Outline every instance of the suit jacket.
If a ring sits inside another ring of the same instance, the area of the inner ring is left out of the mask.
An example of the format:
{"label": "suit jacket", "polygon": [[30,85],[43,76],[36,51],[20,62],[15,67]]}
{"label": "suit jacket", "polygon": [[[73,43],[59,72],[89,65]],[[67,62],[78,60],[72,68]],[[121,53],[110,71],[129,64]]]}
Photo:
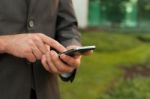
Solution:
{"label": "suit jacket", "polygon": [[[72,6],[72,1],[70,0],[0,0],[0,35],[10,35],[22,33],[26,33],[33,32],[43,33],[50,37],[55,39],[65,46],[68,46],[73,44],[76,45],[80,45],[80,35],[77,28],[77,23]],[[52,74],[46,71],[45,70],[42,65],[40,61],[33,63],[28,62],[26,59],[22,59],[5,53],[0,55],[0,98],[3,99],[29,99],[30,93],[31,88],[34,88],[36,92],[37,96],[38,99],[59,99],[59,93],[57,79],[57,75]]]}

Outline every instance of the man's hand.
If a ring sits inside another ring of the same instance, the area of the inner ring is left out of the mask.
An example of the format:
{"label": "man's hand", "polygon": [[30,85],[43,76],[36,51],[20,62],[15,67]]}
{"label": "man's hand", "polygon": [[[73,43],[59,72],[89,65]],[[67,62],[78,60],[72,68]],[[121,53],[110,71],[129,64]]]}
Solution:
{"label": "man's hand", "polygon": [[[55,51],[52,51],[48,52],[44,55],[42,57],[42,61],[41,59],[43,66],[44,64],[45,69],[50,72],[59,74],[72,72],[72,71],[80,66],[81,59],[81,55],[75,56],[74,57],[68,56],[64,54],[60,55],[60,58],[58,54],[58,53],[55,52]],[[90,55],[94,52],[91,51],[87,51],[89,52],[84,53],[84,55]],[[68,50],[74,48],[79,47],[77,46],[71,46],[67,47]]]}
{"label": "man's hand", "polygon": [[29,61],[31,62],[35,62],[36,60],[40,60],[43,54],[44,54],[50,51],[47,47],[46,45],[48,45],[51,49],[51,47],[55,49],[60,52],[62,52],[66,50],[63,46],[53,39],[41,33],[29,33],[27,34],[19,34],[13,35],[1,36],[1,38],[5,43],[5,53],[8,53],[17,57],[24,58],[25,58]]}

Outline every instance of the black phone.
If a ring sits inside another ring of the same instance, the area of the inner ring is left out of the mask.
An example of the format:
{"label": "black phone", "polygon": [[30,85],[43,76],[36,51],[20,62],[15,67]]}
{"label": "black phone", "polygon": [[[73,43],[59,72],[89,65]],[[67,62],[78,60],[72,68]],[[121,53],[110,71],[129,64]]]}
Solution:
{"label": "black phone", "polygon": [[82,46],[84,47],[79,47],[71,49],[60,54],[65,54],[69,56],[72,56],[81,55],[86,52],[91,50],[95,50],[96,46]]}

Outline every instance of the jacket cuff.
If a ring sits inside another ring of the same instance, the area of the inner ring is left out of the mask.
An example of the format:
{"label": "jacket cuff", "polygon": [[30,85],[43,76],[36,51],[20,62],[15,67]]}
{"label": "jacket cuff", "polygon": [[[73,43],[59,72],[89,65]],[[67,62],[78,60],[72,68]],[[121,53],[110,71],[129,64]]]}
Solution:
{"label": "jacket cuff", "polygon": [[71,81],[69,82],[73,82],[75,78],[76,72],[77,71],[76,68],[73,72],[69,73],[61,74],[59,75],[62,80],[67,82]]}
{"label": "jacket cuff", "polygon": [[[59,75],[62,80],[67,82],[71,81],[69,82],[73,82],[75,78],[77,69],[76,68],[73,72]],[[74,39],[71,39],[63,41],[60,43],[66,47],[73,45],[80,46],[81,46],[81,44],[79,40]]]}

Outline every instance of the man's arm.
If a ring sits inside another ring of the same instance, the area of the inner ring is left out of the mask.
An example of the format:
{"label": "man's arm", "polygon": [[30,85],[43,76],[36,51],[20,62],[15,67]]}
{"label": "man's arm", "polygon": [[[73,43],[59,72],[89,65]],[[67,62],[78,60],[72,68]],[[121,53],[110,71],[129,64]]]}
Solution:
{"label": "man's arm", "polygon": [[67,46],[65,47],[75,45],[77,46],[81,46],[80,41],[80,34],[78,30],[77,23],[77,19],[76,19],[72,3],[72,0],[60,0],[59,6],[59,10],[57,18],[56,33],[57,33],[56,35],[56,39],[60,42],[65,46]]}
{"label": "man's arm", "polygon": [[[78,30],[77,23],[77,19],[76,19],[72,3],[72,0],[60,0],[59,6],[59,10],[57,20],[56,31],[57,29],[56,34],[57,32],[56,38],[59,42],[70,49],[72,46],[72,48],[76,46],[77,48],[77,46],[81,46],[80,41],[80,34]],[[76,69],[71,73],[66,73],[62,75],[61,76],[62,79],[66,81],[73,81],[74,77],[75,77]],[[80,57],[76,60],[80,61]]]}

